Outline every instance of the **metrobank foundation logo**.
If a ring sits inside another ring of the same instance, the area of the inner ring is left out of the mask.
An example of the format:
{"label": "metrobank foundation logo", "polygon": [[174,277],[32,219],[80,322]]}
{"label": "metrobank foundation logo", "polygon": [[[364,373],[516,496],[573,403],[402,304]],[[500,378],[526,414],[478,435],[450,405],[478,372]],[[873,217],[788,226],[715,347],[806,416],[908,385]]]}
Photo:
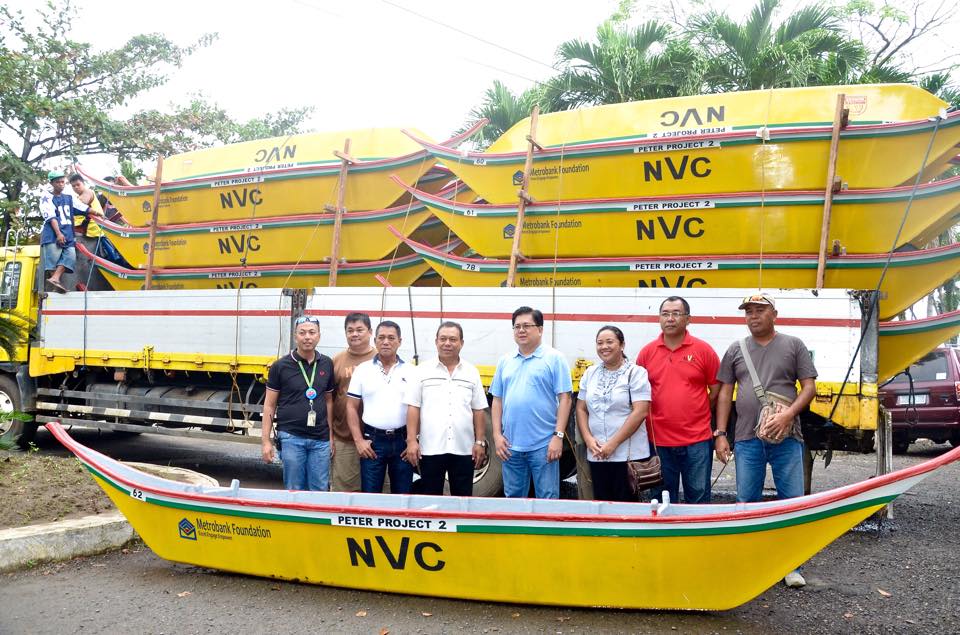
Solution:
{"label": "metrobank foundation logo", "polygon": [[187,519],[183,518],[178,524],[179,537],[183,539],[196,541],[197,539],[196,527]]}
{"label": "metrobank foundation logo", "polygon": [[503,227],[503,239],[512,239],[514,236],[516,228],[514,224],[510,223]]}
{"label": "metrobank foundation logo", "polygon": [[524,172],[519,170],[513,174],[512,179],[512,184],[515,186],[520,186],[523,184]]}

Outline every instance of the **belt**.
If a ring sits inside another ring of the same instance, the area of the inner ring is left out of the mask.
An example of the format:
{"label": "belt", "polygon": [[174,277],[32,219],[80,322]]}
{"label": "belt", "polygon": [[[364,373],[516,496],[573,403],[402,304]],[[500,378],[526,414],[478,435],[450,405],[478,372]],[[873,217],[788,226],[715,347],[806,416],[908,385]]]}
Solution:
{"label": "belt", "polygon": [[373,427],[363,422],[363,431],[372,435],[396,436],[397,435],[406,436],[406,425],[396,429],[391,429],[387,430]]}

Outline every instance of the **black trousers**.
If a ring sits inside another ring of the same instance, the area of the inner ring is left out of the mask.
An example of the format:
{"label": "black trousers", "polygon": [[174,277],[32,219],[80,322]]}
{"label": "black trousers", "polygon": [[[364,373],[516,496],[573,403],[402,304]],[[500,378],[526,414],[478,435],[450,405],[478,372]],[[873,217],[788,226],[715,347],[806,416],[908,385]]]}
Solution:
{"label": "black trousers", "polygon": [[422,456],[420,460],[420,473],[422,484],[422,493],[430,495],[443,495],[445,477],[449,482],[451,496],[471,496],[473,489],[474,463],[471,455],[442,454],[440,455]]}
{"label": "black trousers", "polygon": [[590,462],[591,477],[593,482],[594,500],[626,502],[636,502],[637,498],[632,493],[629,485],[626,462]]}

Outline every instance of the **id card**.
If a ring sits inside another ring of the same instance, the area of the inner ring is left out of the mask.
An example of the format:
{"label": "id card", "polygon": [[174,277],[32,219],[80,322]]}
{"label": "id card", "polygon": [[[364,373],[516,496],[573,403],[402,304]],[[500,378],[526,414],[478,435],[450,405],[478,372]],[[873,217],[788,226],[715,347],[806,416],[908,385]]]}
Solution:
{"label": "id card", "polygon": [[316,412],[312,410],[308,412],[307,419],[307,427],[316,427]]}

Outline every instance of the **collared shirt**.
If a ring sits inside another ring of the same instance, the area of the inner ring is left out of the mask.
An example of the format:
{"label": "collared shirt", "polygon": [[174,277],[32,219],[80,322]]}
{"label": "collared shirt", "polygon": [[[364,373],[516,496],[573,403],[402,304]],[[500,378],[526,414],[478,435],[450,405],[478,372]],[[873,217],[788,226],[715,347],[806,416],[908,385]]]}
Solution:
{"label": "collared shirt", "polygon": [[56,242],[56,234],[53,230],[50,220],[56,219],[61,233],[66,239],[65,248],[75,244],[73,217],[74,213],[85,215],[89,208],[76,197],[69,193],[65,192],[55,196],[52,192],[48,191],[40,196],[39,208],[44,222],[41,232],[41,245]]}
{"label": "collared shirt", "polygon": [[396,363],[386,372],[378,355],[369,361],[361,363],[355,368],[347,390],[347,396],[362,400],[363,406],[363,423],[382,430],[391,430],[404,427],[406,423],[406,406],[403,402],[404,394],[416,368],[404,362],[398,357]]}
{"label": "collared shirt", "polygon": [[542,345],[526,357],[518,351],[511,355],[506,355],[499,360],[490,390],[492,395],[502,400],[502,433],[509,440],[512,450],[524,452],[543,448],[549,443],[556,428],[556,418],[560,394],[573,390],[569,364],[560,352],[548,346]]}
{"label": "collared shirt", "polygon": [[637,364],[647,369],[652,391],[652,400],[648,420],[653,426],[655,442],[658,446],[680,447],[712,439],[710,402],[707,387],[718,383],[719,357],[709,344],[691,335],[688,331],[677,349],[672,351],[665,345],[663,334],[642,348],[637,358]]}
{"label": "collared shirt", "polygon": [[[294,350],[289,354],[282,357],[272,364],[268,373],[267,388],[279,392],[274,420],[277,430],[284,431],[297,436],[327,440],[329,436],[325,395],[335,389],[332,359],[316,352],[313,363],[309,363]],[[313,379],[312,386],[318,393],[312,404],[316,417],[315,426],[307,426],[307,419],[311,404],[305,393],[308,387],[304,374]]]}
{"label": "collared shirt", "polygon": [[[578,399],[586,402],[588,413],[588,425],[592,434],[602,445],[611,439],[626,422],[633,409],[633,403],[652,400],[647,370],[624,359],[623,365],[615,371],[607,371],[602,364],[589,367],[581,378],[579,384]],[[622,443],[606,461],[611,462],[646,459],[650,456],[650,449],[645,421],[632,436]],[[591,453],[587,453],[588,462],[598,461]]]}
{"label": "collared shirt", "polygon": [[451,374],[438,358],[418,368],[407,390],[404,401],[407,405],[420,408],[420,439],[421,453],[428,456],[444,454],[470,455],[475,441],[473,418],[474,410],[483,410],[488,406],[479,372],[475,366],[461,359]]}

